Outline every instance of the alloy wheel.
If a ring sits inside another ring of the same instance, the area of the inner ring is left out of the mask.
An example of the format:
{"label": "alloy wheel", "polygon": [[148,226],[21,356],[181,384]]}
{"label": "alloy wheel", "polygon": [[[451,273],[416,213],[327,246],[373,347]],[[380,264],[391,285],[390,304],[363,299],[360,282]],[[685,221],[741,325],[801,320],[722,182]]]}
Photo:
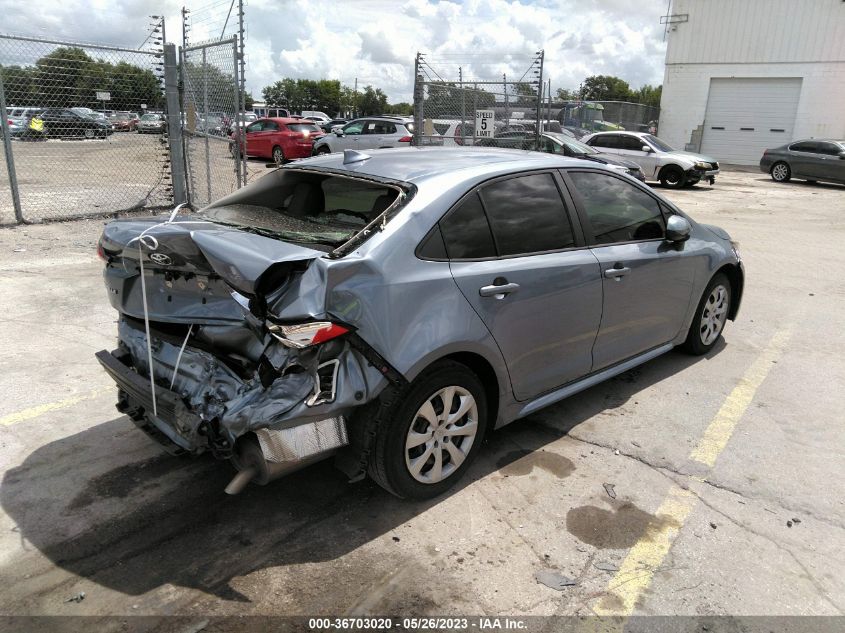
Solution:
{"label": "alloy wheel", "polygon": [[284,155],[282,149],[277,146],[273,151],[273,159],[276,164],[281,165],[284,159]]}
{"label": "alloy wheel", "polygon": [[699,328],[699,333],[701,341],[704,345],[709,345],[717,339],[724,327],[727,317],[729,302],[729,295],[727,289],[722,285],[718,285],[713,287],[702,311]]}
{"label": "alloy wheel", "polygon": [[467,389],[459,386],[448,386],[439,390],[426,400],[416,413],[408,431],[405,444],[405,461],[409,474],[417,481],[428,484],[434,484],[444,480],[454,473],[466,459],[475,441],[478,430],[478,407],[474,397]]}
{"label": "alloy wheel", "polygon": [[785,180],[788,175],[788,169],[786,165],[782,163],[778,163],[772,170],[772,174],[773,178],[777,181],[781,181]]}

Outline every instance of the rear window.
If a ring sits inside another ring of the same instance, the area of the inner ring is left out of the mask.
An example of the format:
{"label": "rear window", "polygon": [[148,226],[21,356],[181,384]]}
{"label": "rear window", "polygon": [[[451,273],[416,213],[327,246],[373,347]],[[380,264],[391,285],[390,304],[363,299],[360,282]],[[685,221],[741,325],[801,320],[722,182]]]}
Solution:
{"label": "rear window", "polygon": [[442,135],[446,134],[451,124],[445,123],[433,123],[433,128],[437,134]]}
{"label": "rear window", "polygon": [[283,169],[272,173],[208,206],[201,211],[210,220],[295,243],[307,245],[324,246],[323,250],[330,251],[351,239],[395,201],[399,192],[397,188],[379,183],[320,173]]}
{"label": "rear window", "polygon": [[487,220],[477,192],[468,196],[456,207],[439,222],[449,259],[472,259],[496,257],[496,250]]}
{"label": "rear window", "polygon": [[290,131],[300,133],[306,132],[311,133],[316,133],[320,132],[316,125],[312,124],[300,123],[294,124],[287,124],[287,127]]}

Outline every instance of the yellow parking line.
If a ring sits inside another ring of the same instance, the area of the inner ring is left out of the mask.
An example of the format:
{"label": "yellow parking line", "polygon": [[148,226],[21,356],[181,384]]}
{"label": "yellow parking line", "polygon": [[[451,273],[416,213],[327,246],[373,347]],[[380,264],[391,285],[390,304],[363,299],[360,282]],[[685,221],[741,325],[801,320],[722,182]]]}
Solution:
{"label": "yellow parking line", "polygon": [[751,402],[757,390],[767,376],[774,363],[780,356],[790,336],[789,330],[781,330],[776,333],[766,348],[755,361],[726,399],[718,412],[690,454],[689,459],[712,467],[734,432],[736,426]]}
{"label": "yellow parking line", "polygon": [[[608,584],[604,595],[593,609],[595,615],[623,617],[622,621],[616,621],[616,631],[624,628],[624,619],[632,614],[640,597],[649,586],[671,548],[684,523],[694,507],[696,498],[694,494],[677,486],[673,486],[655,514],[655,518],[647,527],[645,532],[629,551],[620,567]],[[712,467],[730,439],[737,425],[774,363],[781,354],[790,336],[789,330],[779,330],[772,338],[767,346],[749,368],[729,395],[688,458]],[[690,477],[700,481],[704,477]]]}
{"label": "yellow parking line", "polygon": [[114,386],[111,386],[91,391],[91,392],[53,402],[40,405],[19,411],[0,418],[0,426],[9,426],[38,417],[46,413],[68,407],[87,400],[93,399],[103,394],[114,390]]}

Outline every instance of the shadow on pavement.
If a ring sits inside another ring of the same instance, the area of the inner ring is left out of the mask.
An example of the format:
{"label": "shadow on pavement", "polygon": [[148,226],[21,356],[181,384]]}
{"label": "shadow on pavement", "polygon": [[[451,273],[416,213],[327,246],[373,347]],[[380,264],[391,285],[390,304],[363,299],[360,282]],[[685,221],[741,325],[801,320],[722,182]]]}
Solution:
{"label": "shadow on pavement", "polygon": [[[59,568],[126,594],[139,595],[166,584],[195,588],[228,600],[248,600],[229,585],[233,579],[265,568],[316,563],[338,558],[406,523],[446,497],[423,503],[397,500],[369,481],[350,486],[329,460],[262,487],[251,486],[234,498],[222,492],[233,472],[229,466],[207,458],[175,458],[150,450],[150,441],[121,416],[42,446],[4,476],[0,490],[2,508],[16,524],[25,548],[34,547]],[[460,494],[461,489],[566,435],[570,429],[610,407],[619,407],[644,389],[705,359],[670,353],[569,399],[578,406],[557,405],[493,433],[463,482],[446,495]],[[350,581],[346,568],[349,580],[334,574],[333,584]]]}

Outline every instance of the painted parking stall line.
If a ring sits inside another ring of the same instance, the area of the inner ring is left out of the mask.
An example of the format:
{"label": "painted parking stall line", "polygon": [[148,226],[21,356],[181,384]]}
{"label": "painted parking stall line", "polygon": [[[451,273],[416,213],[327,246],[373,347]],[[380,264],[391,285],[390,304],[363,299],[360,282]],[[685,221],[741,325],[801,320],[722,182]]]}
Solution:
{"label": "painted parking stall line", "polygon": [[50,412],[63,409],[77,404],[81,402],[94,399],[106,393],[114,392],[114,386],[109,387],[105,387],[57,401],[49,403],[42,404],[13,413],[0,418],[0,426],[11,426],[15,424],[33,419]]}
{"label": "painted parking stall line", "polygon": [[[696,503],[696,495],[674,484],[655,514],[655,521],[650,524],[640,538],[629,551],[619,568],[607,585],[605,594],[593,608],[595,615],[626,618],[633,614],[637,602],[650,585]],[[689,455],[690,460],[712,467],[732,436],[738,423],[777,360],[781,355],[791,335],[791,329],[784,329],[776,332],[728,396]],[[623,619],[614,630],[621,631],[624,626]],[[702,481],[703,477],[693,478]]]}

